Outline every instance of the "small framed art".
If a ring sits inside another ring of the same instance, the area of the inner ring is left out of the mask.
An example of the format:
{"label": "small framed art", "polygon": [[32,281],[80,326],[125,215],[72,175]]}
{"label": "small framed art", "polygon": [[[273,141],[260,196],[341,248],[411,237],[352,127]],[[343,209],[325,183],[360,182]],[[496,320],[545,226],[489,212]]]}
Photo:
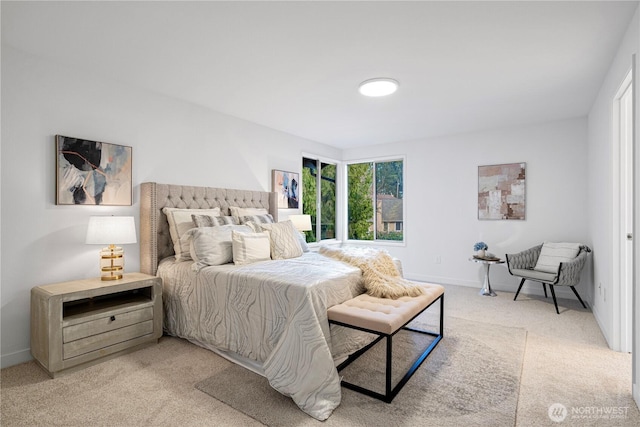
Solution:
{"label": "small framed art", "polygon": [[525,195],[526,163],[512,163],[506,164],[478,166],[478,219],[483,220],[525,220]]}
{"label": "small framed art", "polygon": [[56,205],[97,205],[128,206],[132,205],[132,148],[127,146],[56,135]]}
{"label": "small framed art", "polygon": [[297,209],[299,206],[299,173],[283,171],[281,170],[272,170],[272,191],[278,193],[278,209]]}

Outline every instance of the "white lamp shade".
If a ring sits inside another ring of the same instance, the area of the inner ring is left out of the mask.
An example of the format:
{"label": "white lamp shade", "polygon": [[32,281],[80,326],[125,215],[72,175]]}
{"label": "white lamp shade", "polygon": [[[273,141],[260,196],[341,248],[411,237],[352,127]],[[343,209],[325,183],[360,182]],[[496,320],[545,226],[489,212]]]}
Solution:
{"label": "white lamp shade", "polygon": [[86,238],[86,244],[132,244],[137,242],[134,216],[90,216]]}
{"label": "white lamp shade", "polygon": [[311,216],[306,214],[300,215],[290,215],[289,218],[292,222],[296,229],[300,231],[307,231],[312,230],[311,220]]}

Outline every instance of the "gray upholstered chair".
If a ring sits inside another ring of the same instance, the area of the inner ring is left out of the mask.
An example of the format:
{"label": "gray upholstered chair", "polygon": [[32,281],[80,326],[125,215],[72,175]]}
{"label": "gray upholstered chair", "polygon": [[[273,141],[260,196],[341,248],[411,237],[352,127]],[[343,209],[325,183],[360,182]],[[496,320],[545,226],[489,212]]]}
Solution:
{"label": "gray upholstered chair", "polygon": [[546,285],[549,285],[553,299],[556,311],[559,314],[557,302],[554,289],[554,286],[569,286],[585,309],[586,306],[574,287],[580,282],[580,275],[586,261],[587,255],[591,250],[587,245],[579,245],[578,253],[574,258],[561,262],[557,266],[557,270],[548,268],[544,271],[535,267],[539,267],[538,260],[542,251],[543,244],[539,245],[515,254],[506,254],[506,259],[509,273],[514,276],[522,279],[514,298],[515,301],[525,281],[529,280],[542,283],[546,299],[547,295]]}

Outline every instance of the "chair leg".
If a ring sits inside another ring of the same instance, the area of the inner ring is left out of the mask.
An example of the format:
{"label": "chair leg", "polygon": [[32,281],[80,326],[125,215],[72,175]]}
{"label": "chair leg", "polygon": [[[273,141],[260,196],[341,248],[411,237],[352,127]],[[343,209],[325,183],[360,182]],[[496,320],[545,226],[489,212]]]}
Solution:
{"label": "chair leg", "polygon": [[587,308],[585,304],[579,295],[577,291],[574,286],[570,286],[570,287],[574,293],[577,297],[580,302],[585,309]]}
{"label": "chair leg", "polygon": [[545,298],[547,298],[547,291],[546,284],[544,283],[542,283],[544,292]]}
{"label": "chair leg", "polygon": [[554,303],[557,314],[561,314],[559,312],[556,298],[553,285],[550,284],[549,286],[550,288]]}
{"label": "chair leg", "polygon": [[521,281],[516,293],[514,297],[514,301],[515,301],[526,279],[524,277]]}

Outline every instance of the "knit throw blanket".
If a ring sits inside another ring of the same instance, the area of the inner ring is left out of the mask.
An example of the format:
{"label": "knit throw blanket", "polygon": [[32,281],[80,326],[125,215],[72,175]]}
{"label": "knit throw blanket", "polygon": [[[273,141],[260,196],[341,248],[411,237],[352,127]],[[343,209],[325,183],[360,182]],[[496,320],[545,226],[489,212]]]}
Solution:
{"label": "knit throw blanket", "polygon": [[417,284],[402,278],[400,273],[396,265],[390,255],[385,251],[374,249],[350,248],[332,248],[325,246],[319,247],[319,253],[352,265],[361,269],[363,275],[364,285],[367,294],[375,297],[382,298],[396,299],[405,296],[413,297],[418,296],[424,293],[423,288]]}

